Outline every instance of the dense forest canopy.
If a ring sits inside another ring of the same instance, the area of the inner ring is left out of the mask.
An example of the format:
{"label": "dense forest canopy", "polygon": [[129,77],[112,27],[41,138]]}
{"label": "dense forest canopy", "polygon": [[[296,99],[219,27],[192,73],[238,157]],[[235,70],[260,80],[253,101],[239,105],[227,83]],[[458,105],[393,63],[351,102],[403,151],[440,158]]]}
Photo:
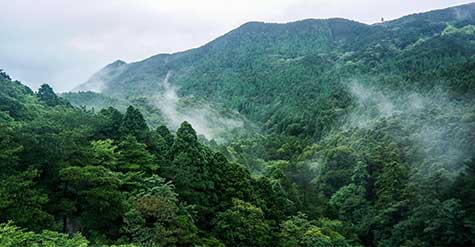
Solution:
{"label": "dense forest canopy", "polygon": [[474,246],[475,240],[475,3],[463,6],[404,17],[394,21],[368,25],[342,19],[306,20],[285,24],[248,23],[200,48],[174,54],[157,55],[143,61],[129,64],[119,60],[105,67],[74,92],[57,95],[46,83],[35,92],[0,70],[0,246],[276,246],[286,247],[349,246]]}

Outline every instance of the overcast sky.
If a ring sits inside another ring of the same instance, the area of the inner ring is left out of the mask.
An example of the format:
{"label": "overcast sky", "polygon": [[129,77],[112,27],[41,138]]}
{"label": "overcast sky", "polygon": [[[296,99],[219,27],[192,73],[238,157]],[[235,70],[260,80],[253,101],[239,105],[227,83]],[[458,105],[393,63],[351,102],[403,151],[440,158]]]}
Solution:
{"label": "overcast sky", "polygon": [[409,14],[474,2],[471,0],[279,0],[50,0],[0,0],[0,67],[12,76],[35,89],[42,83],[49,83],[58,91],[66,91],[83,82],[92,74],[107,64],[119,59],[129,62],[138,61],[158,53],[170,53],[200,46],[248,21],[286,22],[309,18],[318,18],[341,17],[367,23],[377,22],[383,17],[387,20],[393,19]]}

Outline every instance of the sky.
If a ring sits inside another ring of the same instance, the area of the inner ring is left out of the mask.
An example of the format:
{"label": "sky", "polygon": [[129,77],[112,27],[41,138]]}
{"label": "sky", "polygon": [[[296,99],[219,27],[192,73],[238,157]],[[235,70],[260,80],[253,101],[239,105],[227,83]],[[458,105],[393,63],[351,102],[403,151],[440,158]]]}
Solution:
{"label": "sky", "polygon": [[0,68],[7,72],[13,79],[19,80],[36,90],[42,83],[49,83],[58,92],[67,91],[84,82],[95,72],[111,62],[119,59],[129,62],[139,61],[159,53],[172,53],[198,47],[250,21],[256,21],[284,23],[309,18],[323,18],[340,17],[370,24],[377,22],[384,18],[388,20],[399,18],[405,15],[469,3],[475,0],[309,0],[79,0],[0,0],[1,11],[0,18]]}

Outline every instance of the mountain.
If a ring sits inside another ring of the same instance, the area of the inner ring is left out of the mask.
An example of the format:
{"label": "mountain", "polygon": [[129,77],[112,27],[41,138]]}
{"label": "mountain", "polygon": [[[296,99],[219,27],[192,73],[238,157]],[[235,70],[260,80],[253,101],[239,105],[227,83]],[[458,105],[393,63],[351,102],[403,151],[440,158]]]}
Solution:
{"label": "mountain", "polygon": [[72,91],[85,91],[100,92],[104,90],[105,84],[116,76],[120,75],[125,69],[127,63],[121,60],[118,60],[106,66],[98,72],[93,75],[90,79],[84,83],[73,89]]}
{"label": "mountain", "polygon": [[[189,123],[183,122],[175,135],[164,126],[154,129],[148,127],[140,111],[129,105],[124,115],[113,107],[96,112],[76,107],[56,95],[49,85],[44,84],[35,92],[18,81],[14,81],[4,72],[0,70],[0,178],[2,182],[0,186],[0,246],[34,246],[45,245],[54,247],[71,246],[121,246],[125,247],[146,246],[222,246],[221,241],[211,235],[210,220],[216,218],[216,214],[241,205],[249,206],[256,218],[248,227],[263,227],[261,239],[270,239],[270,227],[264,220],[264,213],[252,204],[243,200],[260,197],[254,189],[256,180],[239,164],[230,162],[222,155],[199,142],[196,132]],[[219,220],[229,221],[226,217]]]}
{"label": "mountain", "polygon": [[[458,85],[455,78],[449,78],[445,75],[438,75],[443,71],[451,71],[450,67],[473,67],[474,36],[458,32],[446,35],[451,28],[470,28],[475,22],[475,3],[451,8],[408,16],[392,21],[370,25],[338,18],[323,20],[311,19],[283,24],[253,22],[247,23],[199,48],[172,54],[159,54],[138,62],[128,64],[115,62],[97,73],[78,89],[96,90],[98,87],[103,94],[116,98],[151,97],[162,94],[165,89],[163,82],[167,74],[172,73],[168,80],[176,89],[178,97],[193,97],[213,104],[217,103],[236,111],[272,132],[321,138],[329,130],[326,126],[342,123],[341,116],[350,111],[353,104],[348,87],[354,81],[379,87],[383,90],[416,90],[428,92],[435,88],[448,85],[448,92],[454,96],[473,96],[473,90],[462,90],[468,85]],[[442,76],[449,80],[441,84],[436,84],[434,78]]]}
{"label": "mountain", "polygon": [[343,19],[307,20],[284,24],[249,23],[199,48],[175,54],[160,54],[134,64],[116,61],[97,73],[77,90],[101,90],[56,95],[50,86],[44,84],[36,93],[0,70],[0,240],[0,246],[26,246],[42,244],[50,246],[141,246],[201,246],[205,247],[240,246],[304,246],[366,246],[377,247],[400,246],[475,246],[475,46],[474,3],[452,8],[413,15],[389,22],[367,25]]}

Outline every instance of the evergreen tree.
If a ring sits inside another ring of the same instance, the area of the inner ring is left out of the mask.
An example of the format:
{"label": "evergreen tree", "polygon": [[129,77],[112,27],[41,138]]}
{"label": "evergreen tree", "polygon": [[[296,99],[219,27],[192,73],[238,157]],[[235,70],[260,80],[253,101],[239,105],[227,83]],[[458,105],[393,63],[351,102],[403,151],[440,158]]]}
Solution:
{"label": "evergreen tree", "polygon": [[124,118],[123,114],[113,107],[108,107],[110,108],[103,109],[99,112],[98,116],[100,121],[96,129],[95,135],[100,139],[109,139],[118,140],[122,137],[121,130],[122,122]]}
{"label": "evergreen tree", "polygon": [[157,127],[156,131],[166,142],[167,146],[171,147],[173,145],[174,141],[174,137],[167,127],[164,125],[159,125],[161,126]]}
{"label": "evergreen tree", "polygon": [[109,139],[105,140],[100,140],[91,142],[93,155],[92,162],[92,164],[106,167],[110,169],[117,169],[120,154],[117,149],[119,148],[115,145],[114,145],[112,140]]}
{"label": "evergreen tree", "polygon": [[129,199],[130,209],[125,215],[123,231],[131,236],[131,241],[142,246],[153,246],[157,245],[164,246],[191,246],[196,244],[198,240],[197,229],[189,215],[186,208],[180,205],[172,184],[169,182],[165,182],[163,178],[155,175],[140,179],[138,188],[132,191],[132,195]]}
{"label": "evergreen tree", "polygon": [[145,132],[149,131],[148,130],[148,126],[141,112],[137,109],[132,106],[129,106],[125,114],[122,123],[120,130],[121,129],[122,134],[127,135],[132,135],[141,140],[145,137]]}
{"label": "evergreen tree", "polygon": [[19,246],[37,246],[40,244],[44,246],[57,247],[87,247],[89,242],[79,232],[72,237],[71,237],[66,234],[62,234],[48,230],[44,230],[40,233],[35,233],[30,231],[26,231],[14,225],[10,222],[6,223],[0,223],[0,246],[10,247]]}
{"label": "evergreen tree", "polygon": [[454,184],[452,189],[453,193],[461,202],[469,217],[471,221],[475,222],[475,160],[473,158],[465,162],[465,170],[461,172],[461,173],[457,178]]}
{"label": "evergreen tree", "polygon": [[62,186],[66,197],[73,205],[73,209],[69,215],[65,215],[64,223],[64,227],[67,232],[71,233],[82,228],[87,229],[85,233],[89,236],[96,236],[102,234],[112,238],[117,238],[121,224],[122,216],[125,211],[125,199],[124,195],[119,189],[121,183],[118,174],[102,166],[91,166],[79,167],[71,166],[61,170],[60,176],[62,181]]}
{"label": "evergreen tree", "polygon": [[270,227],[266,222],[262,210],[249,203],[236,199],[233,203],[233,207],[217,215],[215,225],[215,234],[220,239],[228,246],[241,246],[245,247],[262,246],[270,246]]}
{"label": "evergreen tree", "polygon": [[0,212],[1,210],[0,219],[2,222],[6,222],[10,220],[14,221],[17,225],[33,230],[39,231],[43,229],[47,229],[53,227],[54,223],[54,216],[50,214],[46,211],[46,205],[49,200],[48,195],[41,188],[37,181],[39,176],[38,171],[34,170],[27,170],[29,171],[19,172],[9,175],[1,174],[0,178],[2,182],[0,185]]}
{"label": "evergreen tree", "polygon": [[119,165],[117,168],[118,171],[126,172],[131,171],[145,171],[150,174],[154,173],[158,170],[159,166],[156,162],[156,158],[146,149],[146,145],[137,141],[137,139],[133,135],[129,135],[118,145],[119,155]]}
{"label": "evergreen tree", "polygon": [[206,179],[209,174],[209,170],[207,157],[197,139],[196,133],[189,123],[183,122],[178,130],[177,130],[175,142],[171,148],[170,155],[172,162],[169,167],[165,169],[165,176],[173,181],[176,187],[176,190],[182,199],[187,202],[199,206],[203,211],[212,206],[207,199],[208,196],[203,192],[208,191],[213,185],[212,181]]}
{"label": "evergreen tree", "polygon": [[51,87],[47,84],[42,84],[40,88],[38,90],[37,95],[38,99],[46,105],[49,106],[53,107],[54,106],[66,104],[61,98],[56,95]]}

